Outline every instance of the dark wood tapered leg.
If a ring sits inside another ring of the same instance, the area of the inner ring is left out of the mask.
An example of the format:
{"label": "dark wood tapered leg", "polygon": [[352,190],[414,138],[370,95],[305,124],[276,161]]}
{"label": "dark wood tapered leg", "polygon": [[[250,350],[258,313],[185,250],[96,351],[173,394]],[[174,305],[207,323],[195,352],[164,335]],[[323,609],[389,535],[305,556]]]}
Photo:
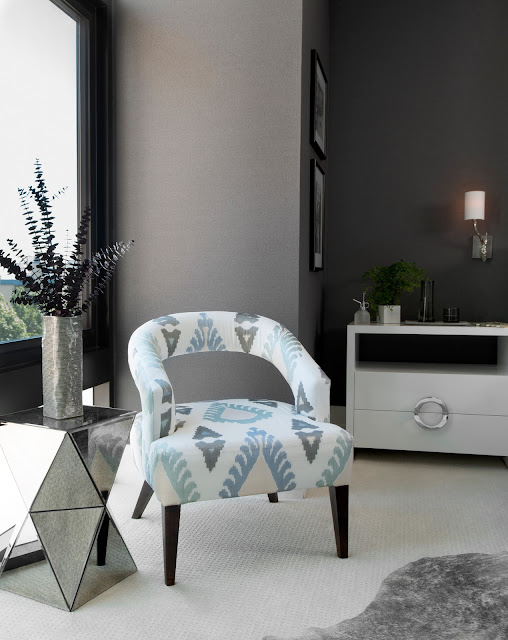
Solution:
{"label": "dark wood tapered leg", "polygon": [[165,582],[166,586],[171,586],[175,584],[175,579],[177,552],[181,505],[166,506],[162,505],[163,545],[164,566]]}
{"label": "dark wood tapered leg", "polygon": [[106,511],[101,527],[97,536],[97,566],[104,566],[106,563],[106,557],[107,545],[109,529],[109,517]]}
{"label": "dark wood tapered leg", "polygon": [[273,492],[275,493],[268,493],[268,498],[271,503],[278,503],[278,496],[277,492]]}
{"label": "dark wood tapered leg", "polygon": [[154,492],[154,491],[146,481],[145,481],[143,485],[134,510],[132,516],[133,519],[139,519],[142,515],[148,503]]}
{"label": "dark wood tapered leg", "polygon": [[330,498],[333,520],[337,550],[337,555],[342,558],[348,558],[348,526],[349,504],[349,485],[337,487],[329,487]]}
{"label": "dark wood tapered leg", "polygon": [[[107,511],[105,511],[103,520],[98,533],[97,538],[97,566],[104,566],[106,562],[106,555],[108,538],[109,528],[109,523],[110,519],[108,515]],[[108,491],[101,491],[102,495],[106,503],[108,496]]]}

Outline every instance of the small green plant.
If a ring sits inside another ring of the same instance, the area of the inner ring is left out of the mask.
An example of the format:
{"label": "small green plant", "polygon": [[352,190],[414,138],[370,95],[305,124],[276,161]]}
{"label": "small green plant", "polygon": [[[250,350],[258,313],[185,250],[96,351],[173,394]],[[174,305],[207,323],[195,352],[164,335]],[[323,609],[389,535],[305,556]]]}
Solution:
{"label": "small green plant", "polygon": [[388,266],[375,266],[362,274],[362,279],[370,283],[366,289],[367,299],[370,304],[369,310],[375,318],[378,314],[378,306],[383,305],[390,306],[399,305],[402,294],[411,292],[420,285],[421,280],[426,278],[426,272],[413,262],[408,262],[401,260]]}

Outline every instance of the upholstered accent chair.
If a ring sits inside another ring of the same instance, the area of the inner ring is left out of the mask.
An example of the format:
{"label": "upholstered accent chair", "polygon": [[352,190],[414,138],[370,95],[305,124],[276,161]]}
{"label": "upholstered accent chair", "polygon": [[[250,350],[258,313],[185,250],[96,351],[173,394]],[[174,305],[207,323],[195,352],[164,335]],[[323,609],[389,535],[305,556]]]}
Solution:
{"label": "upholstered accent chair", "polygon": [[[145,480],[132,518],[140,518],[154,491],[162,507],[164,566],[166,585],[174,585],[181,504],[185,503],[267,493],[270,502],[278,502],[278,492],[315,487],[329,487],[338,557],[345,558],[348,553],[348,492],[352,463],[352,437],[343,428],[329,423],[329,401],[330,381],[293,334],[279,323],[258,315],[221,311],[180,313],[158,318],[145,323],[134,332],[129,343],[129,365],[141,398],[142,411],[136,417],[130,434],[135,463]],[[177,404],[164,364],[168,358],[208,351],[234,351],[265,358],[277,368],[291,387],[294,397],[294,405],[266,399],[235,399]]]}

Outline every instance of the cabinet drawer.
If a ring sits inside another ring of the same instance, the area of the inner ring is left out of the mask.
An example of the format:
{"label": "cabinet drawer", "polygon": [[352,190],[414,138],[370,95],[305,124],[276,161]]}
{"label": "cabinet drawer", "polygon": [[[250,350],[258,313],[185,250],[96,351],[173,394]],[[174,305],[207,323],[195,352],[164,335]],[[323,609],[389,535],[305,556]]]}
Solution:
{"label": "cabinet drawer", "polygon": [[[422,428],[414,421],[413,412],[354,410],[354,439],[356,447],[383,449],[424,451],[503,456],[508,456],[508,416],[486,416],[451,414],[445,426],[436,430]],[[426,422],[431,423],[429,418]]]}
{"label": "cabinet drawer", "polygon": [[508,415],[508,376],[496,374],[442,373],[435,372],[424,373],[420,372],[390,371],[383,372],[379,371],[357,370],[355,374],[355,384],[354,405],[355,409],[393,411],[412,411],[418,401],[425,397],[433,396],[445,402],[450,413],[486,415]]}

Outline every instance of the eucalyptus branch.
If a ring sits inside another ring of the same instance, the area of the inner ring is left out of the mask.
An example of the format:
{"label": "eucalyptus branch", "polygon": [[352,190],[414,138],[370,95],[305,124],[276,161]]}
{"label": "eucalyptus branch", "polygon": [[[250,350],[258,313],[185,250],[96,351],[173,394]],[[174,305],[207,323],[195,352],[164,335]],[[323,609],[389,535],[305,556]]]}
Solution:
{"label": "eucalyptus branch", "polygon": [[[19,304],[36,306],[45,315],[69,316],[80,315],[105,291],[107,283],[113,276],[118,260],[133,246],[133,241],[126,243],[119,241],[111,246],[99,249],[90,259],[83,257],[88,239],[92,212],[88,206],[81,217],[72,249],[68,238],[63,254],[57,251],[59,245],[55,242],[54,227],[51,201],[63,194],[66,188],[49,197],[40,162],[35,160],[35,186],[30,186],[26,189],[18,189],[23,214],[34,252],[34,260],[30,260],[12,239],[6,240],[11,252],[6,252],[0,249],[0,265],[19,280],[23,286],[14,290],[11,301]],[[87,288],[91,289],[85,300],[80,300]],[[35,202],[37,214],[31,209],[30,201]]]}

